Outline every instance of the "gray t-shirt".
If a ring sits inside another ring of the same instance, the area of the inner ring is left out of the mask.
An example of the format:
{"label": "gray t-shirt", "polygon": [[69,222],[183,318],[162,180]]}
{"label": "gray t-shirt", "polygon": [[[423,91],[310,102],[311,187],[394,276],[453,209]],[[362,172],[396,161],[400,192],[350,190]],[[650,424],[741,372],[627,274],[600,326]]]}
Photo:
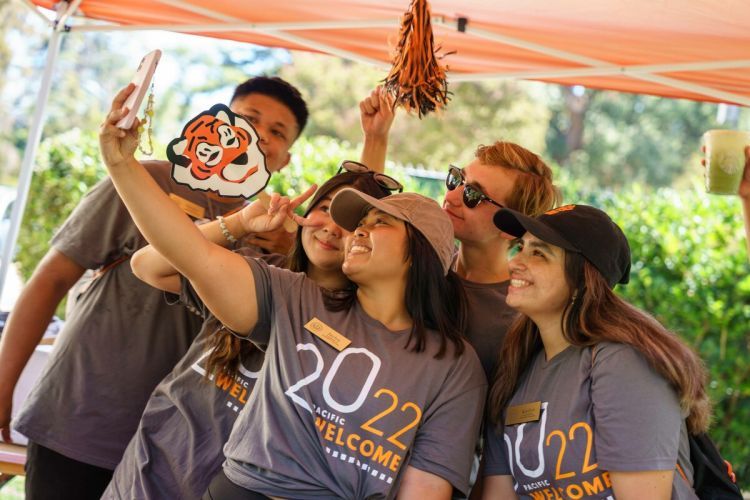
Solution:
{"label": "gray t-shirt", "polygon": [[[405,348],[409,330],[393,332],[366,314],[358,303],[347,311],[333,312],[326,310],[322,291],[303,275],[270,267],[264,263],[249,259],[256,283],[261,322],[271,323],[265,337],[256,327],[254,341],[267,348],[264,368],[251,398],[237,420],[224,451],[227,458],[224,470],[229,479],[242,487],[268,495],[289,498],[385,498],[394,496],[406,465],[441,476],[460,491],[466,491],[474,447],[478,435],[487,384],[477,356],[468,343],[464,354],[456,358],[450,345],[443,359],[434,359],[439,341],[436,332],[428,332],[427,349],[419,354]],[[339,351],[304,328],[314,317],[352,342],[349,346]]]}
{"label": "gray t-shirt", "polygon": [[[137,426],[148,398],[155,387],[185,353],[199,331],[202,320],[184,307],[166,305],[162,293],[136,278],[126,260],[97,277],[80,296],[55,344],[51,358],[15,422],[15,427],[33,441],[73,459],[107,469],[114,469]],[[98,269],[132,254],[146,244],[110,181],[107,177],[87,194],[52,240],[52,246],[84,268]],[[171,182],[169,162],[145,162],[148,171],[164,191],[176,196],[174,200],[197,217],[212,218],[235,207],[208,199],[205,194]]]}
{"label": "gray t-shirt", "polygon": [[643,356],[630,346],[612,343],[600,343],[595,347],[596,353],[592,367],[592,348],[569,347],[547,362],[543,351],[539,352],[522,376],[517,389],[504,413],[503,422],[508,409],[531,403],[541,402],[540,418],[535,421],[487,429],[485,442],[486,456],[485,475],[512,475],[517,493],[523,498],[586,498],[609,499],[614,498],[608,471],[626,472],[656,470],[674,470],[678,463],[688,478],[689,484],[675,471],[672,499],[696,499],[692,489],[692,467],[689,460],[689,448],[685,423],[676,394],[668,382],[651,368]]}
{"label": "gray t-shirt", "polygon": [[509,281],[485,284],[460,279],[467,296],[467,315],[468,319],[465,336],[468,341],[475,349],[479,357],[487,379],[491,383],[495,368],[500,354],[500,350],[507,331],[518,313],[506,304]]}
{"label": "gray t-shirt", "polygon": [[199,499],[221,467],[224,457],[222,450],[237,416],[252,392],[264,359],[264,353],[257,348],[247,357],[243,359],[235,379],[224,375],[205,377],[205,368],[211,338],[221,326],[202,302],[186,279],[182,278],[181,303],[198,311],[206,319],[201,330],[185,356],[155,389],[147,404],[137,430],[124,453],[123,458],[115,470],[113,478],[102,499]]}

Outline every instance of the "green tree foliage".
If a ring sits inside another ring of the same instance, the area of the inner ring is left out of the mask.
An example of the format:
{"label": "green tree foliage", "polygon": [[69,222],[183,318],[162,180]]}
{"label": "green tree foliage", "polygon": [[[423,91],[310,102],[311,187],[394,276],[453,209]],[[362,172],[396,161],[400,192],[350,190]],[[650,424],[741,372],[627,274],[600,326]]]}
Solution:
{"label": "green tree foliage", "polygon": [[549,107],[551,114],[547,136],[547,150],[550,156],[577,177],[596,187],[612,188],[638,182],[657,187],[673,185],[676,180],[683,176],[690,165],[695,165],[700,148],[700,137],[706,130],[714,128],[733,128],[737,123],[718,123],[716,104],[623,93],[579,89],[574,93],[570,88],[549,86]]}
{"label": "green tree foliage", "polygon": [[[449,163],[464,163],[473,159],[473,152],[479,144],[488,144],[500,139],[518,142],[532,150],[541,152],[544,146],[544,137],[549,117],[542,94],[533,84],[514,82],[494,82],[490,83],[463,83],[451,84],[452,99],[442,113],[429,115],[421,120],[399,109],[390,136],[389,158],[403,164],[409,164],[435,170],[444,170]],[[310,123],[305,133],[309,136],[323,135],[335,137],[357,145],[362,139],[358,103],[374,89],[386,75],[380,70],[336,58],[305,54],[295,54],[291,65],[285,66],[280,70],[280,75],[300,88],[310,107]]]}
{"label": "green tree foliage", "polygon": [[[342,160],[360,160],[360,147],[355,147],[348,143],[324,136],[313,137],[303,136],[294,144],[291,163],[280,172],[273,175],[269,183],[269,190],[289,196],[295,196],[303,192],[314,184],[319,186],[337,172]],[[391,165],[385,171],[404,185],[406,191],[416,191],[418,186],[418,180],[405,176],[400,167]]]}
{"label": "green tree foliage", "polygon": [[67,132],[45,140],[40,146],[23,221],[19,236],[16,259],[19,270],[25,281],[30,277],[39,261],[48,250],[51,237],[89,189],[106,174],[99,160],[98,137],[94,131],[81,132],[78,128]]}
{"label": "green tree foliage", "polygon": [[[189,46],[170,48],[163,56],[164,61],[158,72],[169,71],[169,64],[176,66],[185,77],[174,82],[162,93],[155,96],[155,130],[160,142],[167,143],[177,136],[186,122],[191,118],[211,105],[220,102],[228,105],[235,86],[257,74],[275,74],[285,51],[245,45],[230,47],[221,45],[215,52],[196,52]],[[213,98],[207,106],[205,102],[209,95]],[[156,78],[167,78],[157,73]],[[189,77],[189,75],[200,75],[200,78]]]}
{"label": "green tree foliage", "polygon": [[[0,0],[0,96],[8,85],[9,79],[8,71],[14,51],[11,49],[12,43],[9,36],[12,32],[21,35],[17,30],[21,22],[23,6],[9,0]],[[12,107],[6,100],[0,100],[0,158],[4,158],[0,165],[0,181],[9,183],[12,179],[9,173],[16,170],[21,160],[20,153],[15,144],[14,138],[16,134],[14,127],[14,121],[11,113]]]}

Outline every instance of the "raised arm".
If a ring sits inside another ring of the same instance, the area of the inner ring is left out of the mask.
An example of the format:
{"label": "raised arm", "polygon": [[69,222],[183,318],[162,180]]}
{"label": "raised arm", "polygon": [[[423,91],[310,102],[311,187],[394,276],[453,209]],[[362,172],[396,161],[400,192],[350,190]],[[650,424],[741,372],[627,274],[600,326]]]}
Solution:
{"label": "raised arm", "polygon": [[394,119],[393,98],[384,91],[382,87],[377,87],[364,99],[360,103],[360,115],[362,128],[364,135],[364,141],[360,161],[372,170],[380,173],[384,172],[388,143],[388,136]]}
{"label": "raised arm", "polygon": [[[206,239],[201,232],[190,220],[168,197],[134,157],[134,152],[137,145],[137,124],[127,131],[116,128],[115,123],[129,111],[122,106],[134,87],[132,83],[118,93],[113,102],[109,113],[100,129],[100,144],[102,155],[115,187],[142,234],[171,265],[188,279],[211,312],[229,328],[239,332],[251,331],[257,321],[258,307],[253,275],[248,265],[242,257]],[[276,198],[266,216],[256,219],[258,232],[274,229],[280,225],[286,216],[289,202]]]}

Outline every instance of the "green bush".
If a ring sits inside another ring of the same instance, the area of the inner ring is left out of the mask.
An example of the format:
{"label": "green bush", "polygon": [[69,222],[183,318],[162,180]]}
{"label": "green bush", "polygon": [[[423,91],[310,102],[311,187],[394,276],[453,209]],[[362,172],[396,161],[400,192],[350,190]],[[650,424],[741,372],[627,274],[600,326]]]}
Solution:
{"label": "green bush", "polygon": [[[302,137],[294,144],[292,159],[289,165],[280,172],[272,176],[269,186],[272,191],[291,196],[296,196],[314,184],[320,185],[337,172],[340,163],[344,160],[360,160],[361,145],[354,145],[325,136],[318,136],[313,138]],[[398,167],[394,168],[386,165],[386,173],[392,176],[404,185],[405,190],[416,190],[418,185],[416,180],[403,175]]]}
{"label": "green bush", "polygon": [[56,230],[65,220],[91,186],[107,174],[100,160],[97,132],[84,133],[76,128],[65,133],[44,140],[40,146],[36,158],[36,165],[30,188],[29,195],[19,236],[16,261],[24,281],[30,277],[39,261],[48,250],[50,240]]}

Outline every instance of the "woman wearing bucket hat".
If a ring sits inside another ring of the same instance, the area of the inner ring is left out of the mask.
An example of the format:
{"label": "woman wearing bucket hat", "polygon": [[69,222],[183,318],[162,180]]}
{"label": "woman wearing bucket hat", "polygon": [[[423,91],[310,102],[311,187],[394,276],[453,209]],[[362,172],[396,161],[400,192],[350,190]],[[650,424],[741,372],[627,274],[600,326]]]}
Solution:
{"label": "woman wearing bucket hat", "polygon": [[630,247],[620,228],[601,210],[586,205],[566,205],[533,219],[509,209],[499,211],[493,220],[499,229],[516,237],[509,262],[511,281],[507,303],[522,313],[507,334],[501,355],[501,363],[490,392],[488,408],[492,421],[486,432],[486,462],[483,498],[541,497],[560,498],[694,498],[687,432],[706,431],[711,409],[704,387],[705,371],[697,355],[653,318],[614,295],[613,286],[628,283],[630,270]]}
{"label": "woman wearing bucket hat", "polygon": [[[223,325],[265,349],[266,361],[252,394],[237,419],[224,451],[227,458],[223,473],[215,478],[204,498],[261,498],[268,496],[287,498],[385,498],[399,495],[416,498],[449,498],[453,488],[466,493],[473,451],[483,411],[487,382],[475,352],[461,337],[464,318],[460,288],[449,273],[453,242],[452,224],[436,202],[415,194],[397,194],[378,200],[352,189],[343,189],[333,199],[330,211],[335,222],[352,233],[345,238],[343,271],[355,285],[342,293],[327,293],[302,274],[267,266],[261,261],[241,257],[209,241],[155,185],[132,155],[133,132],[124,133],[113,126],[123,113],[116,101],[99,135],[103,156],[116,188],[145,238],[188,280],[205,305]],[[279,226],[288,215],[304,226],[311,223],[290,211],[290,200],[273,196],[268,212],[253,218],[248,228],[258,233]]]}
{"label": "woman wearing bucket hat", "polygon": [[460,288],[447,279],[452,243],[451,225],[435,202],[417,194],[396,194],[379,200],[351,189],[342,189],[334,198],[329,211],[335,222],[352,233],[346,238],[343,271],[355,286],[327,300],[296,276],[252,265],[260,311],[258,324],[271,323],[271,334],[254,340],[267,347],[266,365],[247,410],[239,416],[224,451],[227,458],[223,472],[214,479],[204,498],[252,498],[252,494],[286,498],[386,498],[398,495],[449,499],[452,488],[466,492],[474,442],[477,438],[486,387],[477,354],[460,338],[462,318]]}
{"label": "woman wearing bucket hat", "polygon": [[[205,318],[200,332],[184,356],[156,388],[149,399],[135,434],[128,445],[102,498],[200,498],[212,479],[220,470],[225,457],[222,450],[237,417],[253,390],[266,354],[249,341],[239,339],[223,328],[207,309],[187,280],[149,245],[136,252],[131,262],[135,275],[155,287],[179,295],[180,302]],[[320,286],[332,290],[345,288],[351,284],[341,270],[345,231],[331,219],[329,212],[332,196],[345,187],[351,187],[377,198],[382,198],[402,187],[395,179],[370,171],[359,163],[344,161],[340,172],[324,183],[315,193],[304,215],[314,224],[297,228],[291,253],[285,267],[305,274]],[[225,224],[234,239],[243,239],[242,213],[226,216]],[[232,244],[210,223],[202,226],[203,235],[224,246]],[[237,252],[273,263],[279,261],[242,246]],[[259,208],[248,205],[242,210],[253,211]]]}

